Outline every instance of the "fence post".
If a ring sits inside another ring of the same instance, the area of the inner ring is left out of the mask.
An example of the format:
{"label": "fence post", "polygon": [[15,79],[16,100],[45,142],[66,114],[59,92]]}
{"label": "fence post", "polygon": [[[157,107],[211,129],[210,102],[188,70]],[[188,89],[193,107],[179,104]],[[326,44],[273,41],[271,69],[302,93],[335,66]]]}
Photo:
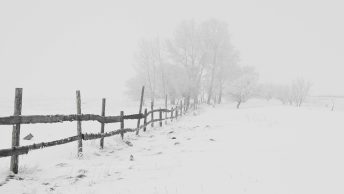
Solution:
{"label": "fence post", "polygon": [[154,119],[154,112],[153,114],[154,106],[154,101],[152,101],[151,104],[151,112],[152,110],[151,115],[151,127],[154,127],[154,121],[153,123]]}
{"label": "fence post", "polygon": [[161,128],[162,126],[162,111],[160,107],[159,114],[159,122]]}
{"label": "fence post", "polygon": [[174,108],[171,108],[171,123],[173,120],[173,114]]}
{"label": "fence post", "polygon": [[[165,99],[165,109],[167,110],[167,100],[168,96],[166,94]],[[167,124],[167,111],[165,113],[165,124]]]}
{"label": "fence post", "polygon": [[[101,116],[105,117],[103,116],[105,116],[105,112],[106,100],[104,97],[102,100],[102,105]],[[103,149],[104,147],[104,138],[101,138],[100,141],[100,148]],[[101,123],[101,133],[104,133],[105,129],[105,123]]]}
{"label": "fence post", "polygon": [[147,108],[145,108],[144,113],[144,126],[143,131],[146,132],[147,118],[148,114],[147,116]]}
{"label": "fence post", "polygon": [[[79,119],[77,122],[77,135],[79,136],[78,143],[78,157],[82,157],[83,148],[82,147],[82,133],[81,122]],[[81,115],[81,97],[80,92],[78,89],[76,92],[77,109],[77,114],[80,115]]]}
{"label": "fence post", "polygon": [[[144,95],[144,91],[145,87],[143,85],[141,92],[140,105],[139,110],[139,114],[143,113],[142,112],[142,108]],[[137,124],[137,128],[136,135],[139,135],[140,119],[139,117]]]}
{"label": "fence post", "polygon": [[[123,115],[124,117],[124,111],[120,111],[120,115],[121,119],[120,128],[122,130],[124,129],[124,120]],[[123,130],[121,133],[121,137],[123,141],[124,138],[124,135]]]}
{"label": "fence post", "polygon": [[[15,116],[17,116],[21,115],[22,107],[22,88],[16,88],[15,90],[14,115]],[[13,126],[12,135],[12,148],[13,148],[20,145],[20,124],[17,124]],[[11,156],[10,166],[10,170],[15,174],[19,173],[18,172],[19,160],[18,155],[13,155],[15,156]]]}

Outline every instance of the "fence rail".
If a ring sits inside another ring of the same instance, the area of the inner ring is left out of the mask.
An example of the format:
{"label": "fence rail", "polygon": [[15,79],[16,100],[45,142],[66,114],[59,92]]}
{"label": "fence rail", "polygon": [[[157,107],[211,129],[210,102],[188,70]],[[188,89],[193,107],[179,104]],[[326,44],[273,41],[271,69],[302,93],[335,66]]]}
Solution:
{"label": "fence rail", "polygon": [[[81,100],[80,91],[77,91],[77,114],[63,115],[21,115],[21,108],[22,88],[16,88],[15,108],[15,112],[14,116],[0,117],[0,125],[13,125],[12,140],[12,148],[0,150],[0,158],[11,156],[11,164],[10,169],[14,174],[18,173],[19,155],[27,154],[32,150],[40,149],[69,143],[76,141],[78,141],[78,156],[82,156],[82,141],[100,139],[100,148],[102,149],[104,145],[104,138],[120,134],[123,139],[125,133],[134,132],[138,135],[140,129],[146,130],[147,126],[151,125],[153,127],[155,122],[159,122],[159,126],[162,126],[162,120],[166,124],[168,120],[175,120],[188,110],[188,107],[183,106],[183,103],[169,109],[167,107],[167,95],[165,99],[165,108],[154,109],[154,104],[152,101],[150,112],[146,108],[142,114],[142,108],[144,92],[144,86],[142,89],[139,113],[137,114],[124,115],[124,111],[120,111],[120,116],[105,116],[105,98],[102,99],[102,111],[101,115],[91,114],[81,114]],[[48,142],[44,142],[25,146],[19,146],[20,124],[41,124],[66,122],[67,121],[71,122],[74,121],[78,121],[77,130],[77,135],[61,139]],[[97,121],[102,124],[101,127],[100,133],[82,133],[81,121]],[[120,123],[120,129],[108,132],[104,132],[105,123]],[[138,120],[137,127],[135,128],[124,128],[124,120]],[[158,118],[154,118],[154,113],[159,113]],[[143,124],[140,126],[140,119],[143,119]],[[165,117],[163,118],[161,113],[165,113]],[[168,117],[167,113],[172,113]],[[193,107],[197,107],[195,103],[195,102]]]}

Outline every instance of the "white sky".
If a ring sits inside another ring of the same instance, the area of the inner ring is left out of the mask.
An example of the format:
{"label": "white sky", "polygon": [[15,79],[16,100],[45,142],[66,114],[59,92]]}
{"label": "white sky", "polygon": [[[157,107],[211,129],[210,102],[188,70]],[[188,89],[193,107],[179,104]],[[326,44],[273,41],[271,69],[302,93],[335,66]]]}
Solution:
{"label": "white sky", "polygon": [[343,74],[344,56],[344,3],[340,1],[295,0],[284,1],[268,0],[209,1],[191,0],[155,1],[151,0],[139,1],[116,1],[112,0],[82,1],[61,0],[57,1],[9,1],[1,0],[0,5],[0,97],[13,96],[14,87],[23,87],[25,96],[40,96],[44,97],[74,95],[76,89],[81,89],[83,95],[102,97],[121,95],[124,90],[123,84],[132,74],[133,53],[137,47],[137,40],[142,37],[151,36],[159,36],[163,38],[171,35],[179,22],[184,19],[193,19],[199,22],[212,17],[226,21],[229,25],[233,43],[240,51],[243,64],[255,66],[260,74],[261,81],[280,83],[287,83],[297,77],[303,77],[313,83],[312,94],[344,95],[344,78]]}

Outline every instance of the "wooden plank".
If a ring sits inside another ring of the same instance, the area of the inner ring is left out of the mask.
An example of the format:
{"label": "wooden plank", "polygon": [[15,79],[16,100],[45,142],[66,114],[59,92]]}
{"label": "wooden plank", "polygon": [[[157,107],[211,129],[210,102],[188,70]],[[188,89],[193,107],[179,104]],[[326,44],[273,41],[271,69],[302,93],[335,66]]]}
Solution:
{"label": "wooden plank", "polygon": [[[144,91],[145,87],[143,85],[141,92],[140,104],[139,109],[139,114],[141,114],[142,110],[143,101],[144,95]],[[136,133],[136,135],[139,135],[139,131],[140,121],[140,117],[137,122],[137,129],[138,129]]]}
{"label": "wooden plank", "polygon": [[137,130],[137,128],[131,129],[133,128],[124,128],[122,129],[113,131],[105,133],[89,134],[87,134],[87,133],[83,135],[83,139],[86,140],[90,140],[102,138],[113,136],[119,134],[124,134],[128,132],[136,132]]}
{"label": "wooden plank", "polygon": [[4,149],[0,150],[0,157],[5,157],[15,155],[19,155],[26,154],[31,150],[40,149],[53,146],[60,145],[76,141],[80,138],[79,137],[77,134],[76,136],[74,136],[62,139],[49,142],[34,144],[27,146],[16,147],[9,149]]}
{"label": "wooden plank", "polygon": [[152,110],[147,113],[150,114],[162,111],[163,112],[171,112],[171,110],[165,109],[154,109],[156,110]]}
{"label": "wooden plank", "polygon": [[[15,116],[21,115],[22,107],[22,92],[23,92],[22,88],[16,88],[15,91],[14,113]],[[16,147],[20,145],[20,124],[17,124],[13,126],[12,135],[12,148]],[[10,166],[10,171],[11,171],[15,174],[19,173],[18,172],[19,160],[18,155],[14,155],[11,157]]]}
{"label": "wooden plank", "polygon": [[130,120],[143,119],[144,118],[144,114],[140,113],[142,114],[137,114],[127,115],[123,115],[123,119],[126,120]]}
{"label": "wooden plank", "polygon": [[[104,97],[102,100],[102,105],[101,116],[105,117],[105,110],[106,104],[106,100]],[[104,138],[101,138],[100,141],[100,148],[103,149],[104,147]],[[104,133],[105,129],[105,124],[103,123],[101,123],[101,133]]]}
{"label": "wooden plank", "polygon": [[[78,143],[78,157],[82,157],[82,133],[81,122],[79,119],[77,122],[77,135],[79,136]],[[77,114],[80,115],[81,113],[81,95],[79,90],[77,90],[76,93],[76,98],[77,110]]]}
{"label": "wooden plank", "polygon": [[[120,122],[120,116],[112,116],[104,117],[99,115],[89,114],[73,114],[69,115],[39,115],[21,116],[17,116],[1,117],[0,120],[0,125],[4,125],[25,124],[35,124],[42,123],[40,124],[49,123],[60,123],[66,121],[97,121],[101,123],[113,123]],[[141,115],[136,114],[134,115],[128,115],[126,119],[136,119],[139,117],[144,117]]]}
{"label": "wooden plank", "polygon": [[[0,158],[9,156],[27,154],[29,151],[37,149],[41,149],[46,147],[50,147],[64,144],[76,141],[78,141],[80,136],[76,135],[71,137],[65,138],[62,139],[49,142],[44,142],[36,144],[34,144],[26,146],[16,147],[8,149],[4,149],[0,150]],[[85,140],[89,140],[103,138],[115,135],[122,134],[129,132],[135,132],[137,131],[136,127],[135,129],[128,128],[124,128],[122,129],[113,131],[105,133],[91,134],[82,134],[82,139]],[[141,129],[145,126],[140,126]]]}

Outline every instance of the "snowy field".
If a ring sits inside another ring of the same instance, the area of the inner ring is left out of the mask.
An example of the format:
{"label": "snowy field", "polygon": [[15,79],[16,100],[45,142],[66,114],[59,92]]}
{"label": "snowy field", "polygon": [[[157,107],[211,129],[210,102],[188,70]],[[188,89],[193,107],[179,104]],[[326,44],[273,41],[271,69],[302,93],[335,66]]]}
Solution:
{"label": "snowy field", "polygon": [[[312,102],[301,108],[281,105],[278,101],[267,102],[252,100],[242,106],[239,110],[235,109],[235,104],[226,104],[214,107],[203,105],[199,110],[161,128],[150,128],[138,138],[134,134],[126,135],[125,139],[133,142],[133,147],[128,146],[118,136],[105,139],[105,150],[98,151],[99,140],[84,142],[85,159],[76,159],[76,142],[42,150],[32,151],[28,155],[20,156],[20,174],[0,187],[0,193],[18,194],[51,193],[80,193],[84,194],[103,193],[128,194],[135,193],[146,194],[163,193],[173,194],[208,193],[219,193],[304,194],[344,193],[344,131],[344,110],[339,108],[331,111],[326,102]],[[76,133],[76,122],[72,123],[37,125],[23,125],[22,136],[32,132],[35,137],[30,141],[21,140],[22,145],[72,136]],[[66,104],[61,102],[41,104],[37,103],[26,105],[32,109],[23,107],[23,114],[65,114],[76,112],[74,103]],[[117,115],[120,110],[137,113],[137,105],[133,103],[129,106],[122,104],[113,104],[109,101],[107,113]],[[9,126],[1,126],[0,148],[8,148],[10,144],[11,131]],[[86,100],[83,104],[83,113],[100,113],[100,101]],[[0,158],[0,182],[4,181],[9,172],[9,158]],[[101,124],[94,122],[83,122],[83,131],[98,132]],[[12,106],[1,112],[2,117],[12,114]],[[107,130],[118,128],[118,124],[105,126]],[[131,154],[135,160],[130,160]]]}

